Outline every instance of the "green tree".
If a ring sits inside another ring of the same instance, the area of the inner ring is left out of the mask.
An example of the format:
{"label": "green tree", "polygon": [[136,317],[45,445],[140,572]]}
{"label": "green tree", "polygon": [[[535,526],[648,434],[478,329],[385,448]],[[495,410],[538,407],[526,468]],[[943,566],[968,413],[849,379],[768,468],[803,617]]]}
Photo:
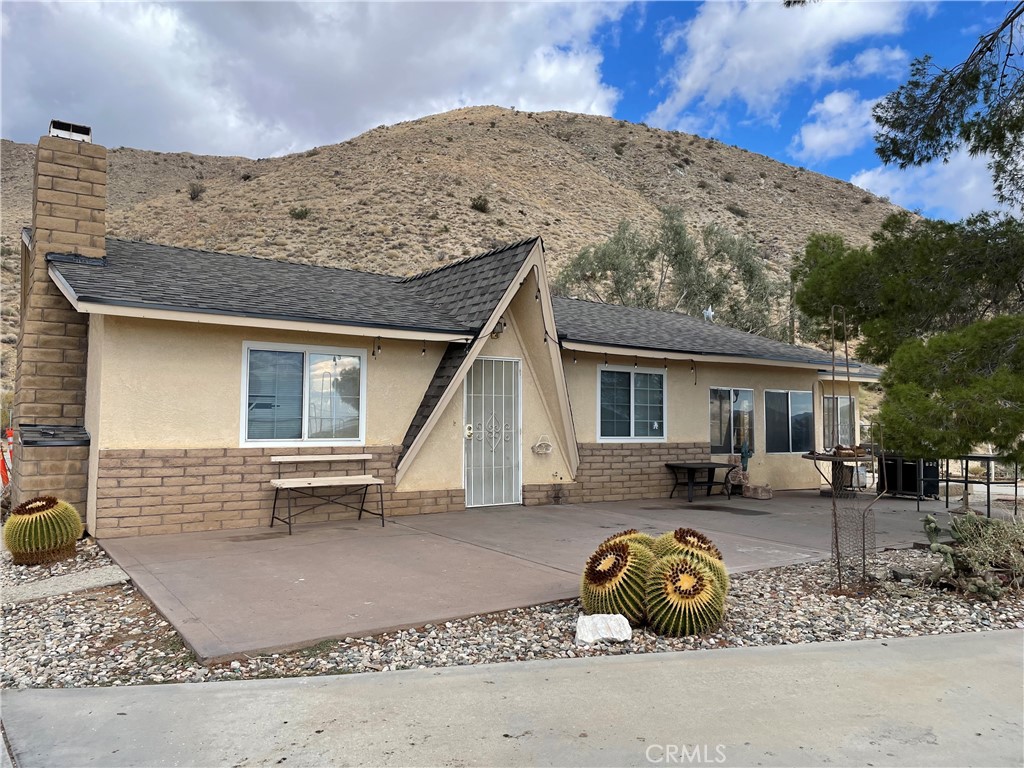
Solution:
{"label": "green tree", "polygon": [[793,300],[808,321],[802,329],[804,337],[828,338],[829,313],[833,304],[845,307],[849,336],[860,338],[856,354],[867,361],[886,364],[905,341],[958,329],[985,318],[1024,312],[1024,227],[1015,217],[980,214],[958,223],[917,219],[903,213],[889,216],[872,238],[872,248],[850,248],[836,235],[815,235],[809,239],[804,255],[795,261],[791,274],[797,286]]}
{"label": "green tree", "polygon": [[696,316],[709,305],[714,309],[717,320],[723,324],[774,338],[788,338],[788,326],[781,302],[786,289],[782,281],[773,275],[760,249],[748,238],[737,236],[716,225],[705,227],[697,238],[692,235],[678,210],[666,209],[656,231],[648,236],[629,221],[621,222],[612,237],[600,244],[586,246],[562,268],[553,286],[556,293],[608,303],[681,312]]}
{"label": "green tree", "polygon": [[[1020,208],[1024,206],[1024,68],[1024,1],[1012,4],[1000,23],[981,37],[966,59],[950,68],[937,67],[929,55],[912,61],[908,80],[873,107],[873,116],[880,129],[875,135],[877,153],[886,164],[895,163],[902,169],[927,163],[937,159],[945,161],[961,147],[966,147],[970,155],[986,155],[998,200]],[[783,0],[786,7],[807,5],[809,0]]]}
{"label": "green tree", "polygon": [[1024,316],[1003,316],[973,323],[962,329],[941,334],[927,341],[911,340],[902,345],[894,355],[882,379],[886,395],[879,411],[887,444],[914,456],[953,457],[971,453],[979,443],[990,443],[996,453],[1024,463]]}

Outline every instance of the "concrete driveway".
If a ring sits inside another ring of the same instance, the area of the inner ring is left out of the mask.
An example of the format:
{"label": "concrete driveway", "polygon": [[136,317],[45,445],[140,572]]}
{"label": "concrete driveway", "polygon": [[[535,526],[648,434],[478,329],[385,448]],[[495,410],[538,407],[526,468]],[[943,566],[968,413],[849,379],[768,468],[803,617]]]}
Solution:
{"label": "concrete driveway", "polygon": [[[324,639],[364,635],[574,597],[583,565],[597,544],[612,533],[630,527],[656,534],[685,525],[706,532],[720,548],[731,571],[737,572],[828,558],[829,552],[831,500],[812,492],[792,492],[765,501],[715,496],[689,503],[680,499],[534,507],[499,507],[444,514],[390,518],[384,529],[368,520],[295,525],[292,537],[281,527],[105,540],[103,546],[204,661],[225,659],[249,653],[305,647]],[[878,546],[906,546],[923,537],[914,500],[884,499],[875,506]],[[935,512],[943,506],[932,501],[921,506]]]}
{"label": "concrete driveway", "polygon": [[23,768],[42,766],[487,766],[911,766],[1022,766],[1022,632],[1013,630],[913,638],[539,661],[355,675],[81,689],[4,691],[3,718],[15,762]]}

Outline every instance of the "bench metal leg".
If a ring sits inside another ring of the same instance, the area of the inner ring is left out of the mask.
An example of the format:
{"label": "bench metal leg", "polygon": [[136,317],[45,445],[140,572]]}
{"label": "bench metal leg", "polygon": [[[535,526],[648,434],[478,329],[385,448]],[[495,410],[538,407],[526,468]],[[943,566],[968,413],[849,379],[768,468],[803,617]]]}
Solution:
{"label": "bench metal leg", "polygon": [[383,489],[383,485],[379,483],[378,490],[381,522],[382,528],[385,527],[384,514]]}
{"label": "bench metal leg", "polygon": [[361,520],[362,515],[365,508],[365,502],[368,491],[368,486],[363,486],[362,491],[359,510],[357,520]]}
{"label": "bench metal leg", "polygon": [[271,522],[270,523],[270,527],[273,527],[275,521],[276,515],[276,510],[280,488],[275,488],[274,500],[273,505]]}

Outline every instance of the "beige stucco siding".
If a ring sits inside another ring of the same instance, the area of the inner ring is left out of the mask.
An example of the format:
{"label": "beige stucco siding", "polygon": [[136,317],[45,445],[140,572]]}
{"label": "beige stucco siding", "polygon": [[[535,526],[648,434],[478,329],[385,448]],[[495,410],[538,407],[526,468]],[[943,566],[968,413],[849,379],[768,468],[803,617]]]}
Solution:
{"label": "beige stucco siding", "polygon": [[[665,371],[667,384],[666,419],[666,443],[707,442],[710,436],[709,413],[710,388],[725,387],[750,389],[754,391],[754,454],[749,463],[751,482],[768,483],[776,489],[818,488],[820,478],[811,463],[795,454],[767,454],[765,448],[764,394],[766,390],[810,391],[814,395],[816,447],[821,447],[821,403],[822,389],[816,370],[740,364],[708,363],[697,360],[692,367],[689,361],[668,361],[666,369],[664,360],[638,359],[638,367]],[[604,356],[566,351],[562,354],[578,441],[582,443],[598,443],[597,418],[598,371],[604,364]],[[634,366],[633,356],[608,356],[608,365]],[[846,384],[836,385],[845,394]]]}
{"label": "beige stucco siding", "polygon": [[[571,478],[565,454],[565,435],[558,416],[554,374],[550,358],[546,352],[539,303],[533,299],[536,288],[531,276],[520,290],[505,314],[506,328],[498,337],[487,339],[480,358],[519,359],[522,385],[522,483],[529,484],[561,482]],[[399,485],[401,491],[464,487],[464,389],[460,386]],[[536,454],[530,449],[544,436],[554,447],[550,454]]]}
{"label": "beige stucco siding", "polygon": [[[369,338],[264,330],[112,317],[106,317],[90,342],[90,366],[103,374],[94,378],[90,370],[91,403],[87,402],[99,448],[177,448],[238,447],[241,439],[240,430],[244,342],[266,342],[365,350],[367,357],[366,445],[400,444],[445,346],[427,342],[424,356],[422,343],[384,339],[380,356],[372,358]],[[101,381],[98,394],[92,382]]]}

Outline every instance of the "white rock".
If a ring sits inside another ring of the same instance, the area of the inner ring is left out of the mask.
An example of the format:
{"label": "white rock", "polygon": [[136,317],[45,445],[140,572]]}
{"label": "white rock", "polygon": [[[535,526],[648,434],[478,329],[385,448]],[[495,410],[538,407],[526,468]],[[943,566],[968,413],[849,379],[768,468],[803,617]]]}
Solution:
{"label": "white rock", "polygon": [[626,618],[618,614],[595,614],[593,615],[580,615],[577,621],[575,641],[577,645],[587,645],[599,642],[622,642],[630,640],[632,636],[632,630]]}

